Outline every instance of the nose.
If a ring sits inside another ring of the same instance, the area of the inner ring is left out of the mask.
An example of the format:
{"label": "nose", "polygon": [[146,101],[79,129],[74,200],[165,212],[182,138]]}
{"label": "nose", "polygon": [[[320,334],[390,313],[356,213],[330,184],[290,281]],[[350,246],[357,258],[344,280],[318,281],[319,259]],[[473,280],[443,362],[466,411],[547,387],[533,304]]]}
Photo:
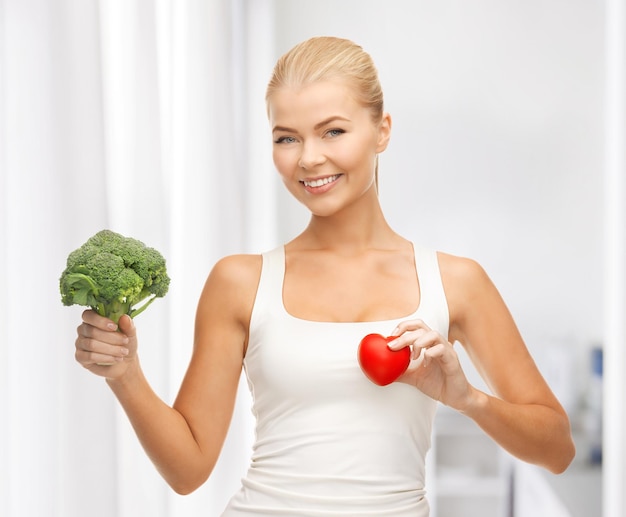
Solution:
{"label": "nose", "polygon": [[306,141],[303,145],[301,154],[298,163],[299,167],[306,170],[309,170],[324,163],[326,158],[319,146],[316,142]]}

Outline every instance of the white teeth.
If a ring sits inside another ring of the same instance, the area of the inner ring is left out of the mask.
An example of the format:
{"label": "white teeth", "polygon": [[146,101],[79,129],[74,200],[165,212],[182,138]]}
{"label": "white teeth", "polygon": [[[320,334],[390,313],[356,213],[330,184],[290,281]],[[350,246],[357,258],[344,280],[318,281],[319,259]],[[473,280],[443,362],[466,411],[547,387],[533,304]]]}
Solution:
{"label": "white teeth", "polygon": [[302,182],[305,186],[310,187],[319,187],[325,185],[334,181],[340,176],[338,175],[334,175],[332,176],[316,180],[309,181],[307,180],[303,180]]}

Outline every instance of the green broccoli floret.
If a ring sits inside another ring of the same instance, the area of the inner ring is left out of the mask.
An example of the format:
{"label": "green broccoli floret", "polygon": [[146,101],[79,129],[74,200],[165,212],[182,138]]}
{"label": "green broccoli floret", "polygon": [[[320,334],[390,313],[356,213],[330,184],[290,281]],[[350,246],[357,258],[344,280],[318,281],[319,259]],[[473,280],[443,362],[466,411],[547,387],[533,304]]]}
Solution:
{"label": "green broccoli floret", "polygon": [[123,314],[135,317],[146,309],[156,298],[165,296],[168,290],[170,281],[167,272],[165,259],[156,249],[148,247],[141,241],[119,234],[110,230],[102,230],[90,238],[80,247],[68,255],[66,267],[60,278],[60,289],[62,303],[67,306],[75,305],[88,306],[101,315],[109,318],[116,323]]}

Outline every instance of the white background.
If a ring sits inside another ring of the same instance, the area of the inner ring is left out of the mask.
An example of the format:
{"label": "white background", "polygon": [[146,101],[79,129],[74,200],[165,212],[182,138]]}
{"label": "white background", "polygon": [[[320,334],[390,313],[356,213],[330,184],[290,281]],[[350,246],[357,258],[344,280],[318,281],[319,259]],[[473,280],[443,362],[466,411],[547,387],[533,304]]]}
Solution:
{"label": "white background", "polygon": [[610,136],[606,5],[592,0],[507,1],[428,1],[168,0],[0,0],[0,398],[4,415],[0,436],[0,514],[10,516],[149,516],[218,515],[245,468],[253,431],[245,385],[221,463],[208,484],[186,499],[173,495],[148,462],[104,383],[81,370],[73,361],[73,340],[81,309],[60,306],[57,283],[67,253],[104,226],[131,234],[160,249],[168,259],[173,289],[138,319],[144,367],[157,393],[172,402],[190,354],[194,308],[204,279],[215,259],[227,253],[264,251],[294,236],[306,223],[308,215],[287,196],[273,171],[263,95],[274,59],[297,42],[314,35],[338,35],[358,41],[376,61],[394,125],[392,143],[380,162],[380,193],[387,217],[396,230],[419,244],[478,259],[499,287],[540,365],[569,410],[575,411],[584,393],[589,347],[607,340],[607,285],[618,282],[615,298],[623,300],[623,276],[607,280],[607,234],[606,213],[607,142]]}

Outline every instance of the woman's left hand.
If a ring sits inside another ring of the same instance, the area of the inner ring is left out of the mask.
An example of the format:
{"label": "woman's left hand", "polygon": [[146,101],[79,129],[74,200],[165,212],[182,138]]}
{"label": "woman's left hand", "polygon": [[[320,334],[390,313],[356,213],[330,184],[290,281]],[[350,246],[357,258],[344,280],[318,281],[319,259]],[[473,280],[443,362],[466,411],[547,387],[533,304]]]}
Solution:
{"label": "woman's left hand", "polygon": [[397,380],[414,386],[430,397],[441,402],[446,405],[461,411],[471,405],[476,391],[468,382],[460,364],[458,356],[452,345],[440,334],[429,327],[421,320],[408,320],[399,324],[391,335],[398,337],[389,343],[389,347],[394,351],[408,346],[412,348],[411,355],[412,360],[408,370]]}

